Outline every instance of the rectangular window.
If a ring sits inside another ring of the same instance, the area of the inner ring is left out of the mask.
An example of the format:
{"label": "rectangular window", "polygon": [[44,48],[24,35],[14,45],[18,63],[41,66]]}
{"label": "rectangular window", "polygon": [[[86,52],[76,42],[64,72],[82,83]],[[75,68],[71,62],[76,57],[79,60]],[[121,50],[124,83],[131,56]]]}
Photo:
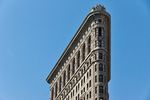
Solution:
{"label": "rectangular window", "polygon": [[87,100],[88,100],[88,93],[87,95]]}
{"label": "rectangular window", "polygon": [[97,85],[95,88],[95,94],[97,94]]}
{"label": "rectangular window", "polygon": [[89,93],[89,98],[91,98],[91,90]]}
{"label": "rectangular window", "polygon": [[103,86],[99,86],[99,93],[103,93]]}
{"label": "rectangular window", "polygon": [[76,94],[77,92],[77,85],[76,87]]}
{"label": "rectangular window", "polygon": [[102,19],[98,19],[98,22],[101,23],[102,23]]}
{"label": "rectangular window", "polygon": [[101,62],[99,65],[99,71],[103,71],[103,64]]}
{"label": "rectangular window", "polygon": [[88,82],[87,84],[87,91],[88,89]]}
{"label": "rectangular window", "polygon": [[103,75],[99,75],[99,82],[103,82]]}
{"label": "rectangular window", "polygon": [[87,73],[87,80],[88,78],[88,71]]}
{"label": "rectangular window", "polygon": [[95,73],[97,70],[97,64],[95,64]]}
{"label": "rectangular window", "polygon": [[78,95],[78,100],[79,100],[79,93]]}
{"label": "rectangular window", "polygon": [[91,75],[91,70],[90,68],[89,75],[90,77]]}
{"label": "rectangular window", "polygon": [[83,89],[84,93],[85,91],[85,86]]}
{"label": "rectangular window", "polygon": [[103,54],[101,53],[99,53],[99,59],[103,59]]}
{"label": "rectangular window", "polygon": [[89,82],[89,87],[91,87],[91,79]]}
{"label": "rectangular window", "polygon": [[83,84],[83,80],[81,80],[81,87]]}
{"label": "rectangular window", "polygon": [[78,91],[80,87],[80,84],[78,84]]}
{"label": "rectangular window", "polygon": [[101,38],[102,34],[102,28],[100,26],[98,29],[98,34]]}
{"label": "rectangular window", "polygon": [[97,74],[95,77],[95,82],[97,82]]}

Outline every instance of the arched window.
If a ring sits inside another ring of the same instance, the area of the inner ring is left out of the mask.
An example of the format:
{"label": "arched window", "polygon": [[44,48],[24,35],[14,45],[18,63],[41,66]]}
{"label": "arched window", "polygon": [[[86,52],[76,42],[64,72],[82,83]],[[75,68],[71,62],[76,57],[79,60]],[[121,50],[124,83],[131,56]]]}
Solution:
{"label": "arched window", "polygon": [[61,90],[62,82],[62,78],[60,76],[59,83],[59,93]]}
{"label": "arched window", "polygon": [[82,62],[85,58],[85,44],[84,42],[82,49]]}
{"label": "arched window", "polygon": [[69,64],[68,68],[67,72],[68,70],[68,81],[70,78],[70,64]]}
{"label": "arched window", "polygon": [[75,70],[75,58],[73,58],[72,67],[72,76],[74,74]]}
{"label": "arched window", "polygon": [[63,78],[63,86],[65,86],[66,82],[66,71],[64,71]]}
{"label": "arched window", "polygon": [[78,51],[77,58],[77,69],[80,65],[80,51]]}
{"label": "arched window", "polygon": [[91,36],[89,36],[88,41],[88,47],[87,50],[88,48],[88,53],[90,53],[91,49]]}

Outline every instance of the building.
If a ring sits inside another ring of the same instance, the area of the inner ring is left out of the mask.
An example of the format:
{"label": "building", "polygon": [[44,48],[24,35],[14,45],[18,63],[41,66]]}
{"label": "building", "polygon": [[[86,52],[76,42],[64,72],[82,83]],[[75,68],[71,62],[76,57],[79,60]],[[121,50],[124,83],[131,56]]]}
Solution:
{"label": "building", "polygon": [[92,8],[92,9],[83,22],[79,28],[71,41],[67,47],[54,67],[48,76],[46,80],[50,85],[50,100],[109,100],[108,87],[108,83],[110,79],[110,31],[111,33],[110,26],[110,16],[103,6],[99,5],[96,6]]}

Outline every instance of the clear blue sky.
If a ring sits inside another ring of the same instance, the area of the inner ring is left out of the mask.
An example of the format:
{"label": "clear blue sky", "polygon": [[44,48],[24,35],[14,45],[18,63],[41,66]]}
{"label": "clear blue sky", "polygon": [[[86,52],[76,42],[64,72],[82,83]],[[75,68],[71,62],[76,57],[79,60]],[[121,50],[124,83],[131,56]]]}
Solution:
{"label": "clear blue sky", "polygon": [[103,4],[111,15],[112,19],[111,25],[112,43],[112,55],[111,72],[112,78],[109,84],[110,100],[150,100],[150,1],[148,0],[81,0],[0,0],[0,100],[49,100],[49,86],[45,80],[50,71],[55,64],[69,42],[88,13],[91,8],[95,5],[99,3]]}

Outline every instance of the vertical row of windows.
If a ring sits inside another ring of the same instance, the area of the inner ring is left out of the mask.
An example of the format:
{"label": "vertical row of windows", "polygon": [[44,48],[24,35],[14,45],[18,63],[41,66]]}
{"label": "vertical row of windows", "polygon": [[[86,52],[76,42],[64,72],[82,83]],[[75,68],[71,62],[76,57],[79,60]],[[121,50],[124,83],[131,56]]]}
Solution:
{"label": "vertical row of windows", "polygon": [[96,28],[95,29],[95,36],[97,37],[98,35],[98,42],[96,39],[95,43],[95,47],[99,46],[100,47],[104,47],[104,27],[98,27]]}
{"label": "vertical row of windows", "polygon": [[[104,77],[102,73],[103,70],[104,72],[104,67],[103,63],[98,63],[100,64],[95,64],[95,68],[94,68],[96,73],[95,78],[95,83],[99,82],[98,81],[102,83],[103,81],[104,83]],[[95,93],[96,95],[99,91],[100,94],[103,94],[104,93],[104,89],[103,85],[99,85],[101,86],[95,86]],[[98,59],[102,60],[103,58],[103,53],[99,52],[101,53],[98,53]],[[104,100],[103,97],[102,97],[97,98],[96,96],[95,100]],[[98,75],[97,76],[97,71],[100,71],[100,74]],[[100,32],[99,35],[100,36],[101,36]],[[99,30],[101,30],[100,28]],[[98,90],[98,88],[99,88],[99,89]]]}
{"label": "vertical row of windows", "polygon": [[[102,47],[106,46],[104,44],[104,27],[99,27],[97,28],[96,29],[96,33],[98,36],[98,41],[95,42],[95,46],[98,47],[96,46]],[[102,73],[101,72],[104,71],[104,66],[101,62],[100,64],[96,64],[95,67],[95,72],[100,71],[100,73],[101,74],[97,76],[96,74],[95,77],[95,82],[99,82],[97,81],[102,82],[104,81],[103,77],[104,77]],[[100,85],[99,87],[97,85],[95,88],[95,94],[99,93],[98,92],[102,94],[104,89],[102,88],[104,87]],[[96,60],[99,59],[100,60],[104,59],[103,53],[99,53]],[[104,100],[103,97],[99,97],[98,99],[96,96],[95,100]],[[101,19],[99,19],[98,18],[97,23],[103,23],[103,20]],[[98,89],[99,88],[99,92]]]}

